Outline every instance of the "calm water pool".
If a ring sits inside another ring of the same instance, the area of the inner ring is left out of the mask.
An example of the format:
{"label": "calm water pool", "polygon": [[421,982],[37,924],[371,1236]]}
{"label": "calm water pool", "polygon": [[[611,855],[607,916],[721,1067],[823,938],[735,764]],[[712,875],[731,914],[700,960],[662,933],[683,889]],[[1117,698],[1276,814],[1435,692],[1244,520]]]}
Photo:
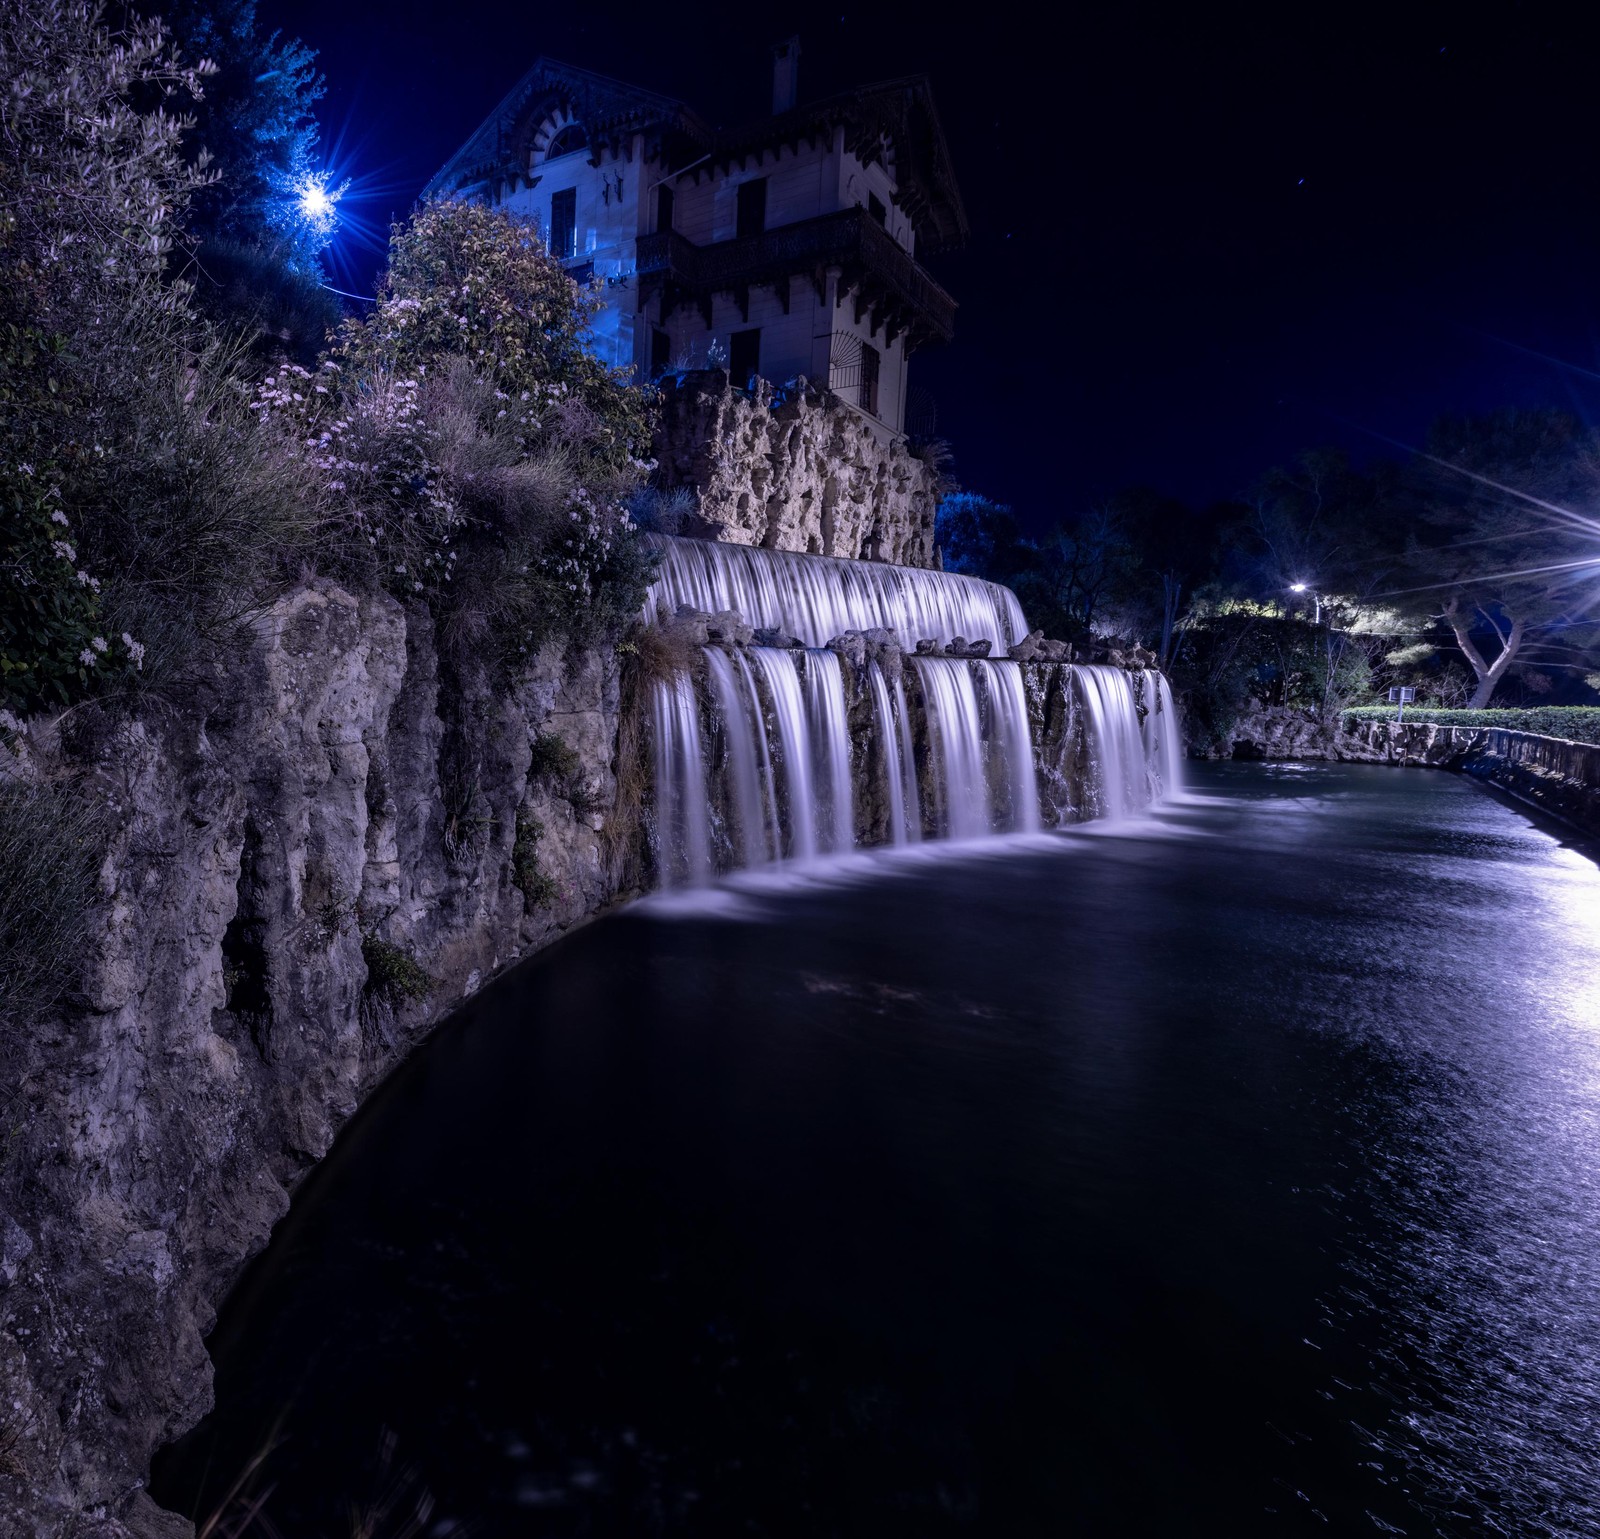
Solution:
{"label": "calm water pool", "polygon": [[1600,871],[1514,808],[1447,774],[1359,767],[1221,766],[1204,773],[1199,798],[1150,822],[912,859],[865,859],[804,884],[746,881],[694,906],[647,904],[602,922],[509,976],[438,1034],[348,1131],[231,1302],[216,1336],[218,1411],[159,1466],[157,1496],[208,1513],[252,1454],[273,1443],[254,1485],[283,1535],[348,1533],[347,1509],[400,1479],[434,1499],[424,1532],[523,1535],[1595,1534],[1600,1526]]}

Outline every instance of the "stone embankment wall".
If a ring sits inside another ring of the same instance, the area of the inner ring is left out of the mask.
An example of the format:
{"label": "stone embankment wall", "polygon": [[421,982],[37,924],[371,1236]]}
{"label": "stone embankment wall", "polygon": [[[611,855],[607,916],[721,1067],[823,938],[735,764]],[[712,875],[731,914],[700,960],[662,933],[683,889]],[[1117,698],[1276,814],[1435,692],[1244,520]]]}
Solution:
{"label": "stone embankment wall", "polygon": [[731,542],[794,552],[873,560],[924,568],[935,566],[934,520],[942,482],[937,470],[912,453],[904,441],[882,432],[849,407],[800,382],[778,394],[762,381],[755,394],[732,388],[725,373],[712,371],[667,380],[656,449],[658,483],[663,489],[688,488],[698,496],[698,532]]}
{"label": "stone embankment wall", "polygon": [[1600,746],[1502,729],[1360,720],[1347,735],[1362,750],[1345,756],[1389,764],[1431,766],[1459,771],[1487,781],[1593,835],[1600,837]]}
{"label": "stone embankment wall", "polygon": [[88,939],[82,995],[30,1027],[16,1047],[0,1191],[0,1535],[178,1535],[190,1530],[140,1490],[157,1447],[192,1426],[210,1405],[212,1370],[203,1343],[222,1298],[288,1207],[290,1193],[377,1082],[440,1016],[501,968],[608,905],[630,878],[603,831],[617,799],[618,681],[611,653],[546,653],[512,691],[441,661],[427,610],[313,581],[286,598],[183,699],[90,729],[79,712],[70,754],[58,742],[62,724],[25,735],[10,772],[52,774],[69,758],[86,771],[114,826]]}

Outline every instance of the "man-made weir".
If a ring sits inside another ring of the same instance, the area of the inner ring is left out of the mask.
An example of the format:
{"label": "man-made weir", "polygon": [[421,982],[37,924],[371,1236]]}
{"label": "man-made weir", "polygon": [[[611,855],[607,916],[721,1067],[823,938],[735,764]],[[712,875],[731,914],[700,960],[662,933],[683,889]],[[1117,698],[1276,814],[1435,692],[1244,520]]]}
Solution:
{"label": "man-made weir", "polygon": [[872,562],[792,554],[755,547],[665,536],[649,536],[649,541],[660,556],[660,569],[646,606],[652,615],[669,619],[683,603],[708,612],[735,610],[753,627],[779,629],[809,646],[823,647],[844,631],[874,627],[889,629],[908,650],[918,639],[987,641],[1000,653],[1023,638],[1027,630],[1020,604],[1008,588],[970,576]]}
{"label": "man-made weir", "polygon": [[790,646],[707,645],[689,648],[686,664],[653,684],[654,843],[660,880],[666,886],[698,883],[729,869],[941,837],[970,838],[1135,812],[1178,787],[1182,749],[1170,688],[1155,670],[906,650],[917,642],[985,641],[1004,648],[1027,633],[1017,598],[1003,587],[958,575],[666,538],[649,608],[664,623],[694,612],[736,610],[744,621],[807,643]]}

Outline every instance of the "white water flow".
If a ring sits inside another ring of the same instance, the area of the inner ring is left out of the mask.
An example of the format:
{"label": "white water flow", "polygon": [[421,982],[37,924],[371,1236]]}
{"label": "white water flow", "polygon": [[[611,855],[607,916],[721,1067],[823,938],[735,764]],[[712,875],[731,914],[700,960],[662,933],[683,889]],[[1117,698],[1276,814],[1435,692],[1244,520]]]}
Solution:
{"label": "white water flow", "polygon": [[1130,676],[1123,670],[1107,666],[1082,665],[1074,669],[1080,700],[1088,719],[1088,734],[1095,771],[1098,816],[1121,818],[1147,805],[1151,799],[1145,742],[1138,717]]}
{"label": "white water flow", "polygon": [[897,678],[893,695],[877,661],[868,665],[868,681],[873,700],[873,716],[877,746],[889,804],[889,837],[895,846],[919,841],[921,834],[920,805],[917,798],[914,755],[908,727],[903,682]]}
{"label": "white water flow", "polygon": [[1006,664],[978,663],[986,682],[989,708],[989,744],[992,757],[997,757],[1006,786],[1011,828],[1021,832],[1036,832],[1040,826],[1038,790],[1027,705],[1020,667]]}
{"label": "white water flow", "polygon": [[755,733],[757,728],[752,716],[760,710],[751,690],[747,690],[731,656],[722,650],[707,647],[705,654],[711,690],[722,730],[721,759],[729,790],[729,809],[733,826],[729,831],[730,841],[742,856],[741,864],[746,867],[758,866],[770,858]]}
{"label": "white water flow", "polygon": [[1146,756],[1153,782],[1151,790],[1155,799],[1170,797],[1182,791],[1182,770],[1183,746],[1174,698],[1166,678],[1157,670],[1144,670],[1146,715],[1144,724]]}
{"label": "white water flow", "polygon": [[706,777],[701,740],[698,703],[692,681],[686,673],[654,683],[652,697],[655,758],[657,835],[662,883],[666,886],[694,884],[708,880],[711,872],[709,824],[705,791]]}
{"label": "white water flow", "polygon": [[1027,633],[1026,621],[1015,595],[1001,585],[957,574],[862,561],[803,555],[695,539],[653,535],[647,541],[660,556],[660,565],[646,601],[646,619],[669,618],[684,604],[711,612],[734,609],[753,627],[779,629],[815,648],[848,631],[877,627],[891,629],[908,650],[922,638],[988,640],[999,655]]}
{"label": "white water flow", "polygon": [[[748,700],[754,725],[753,746],[759,753],[760,777],[766,792],[765,802],[774,858],[781,858],[783,851],[782,827],[772,757],[761,699],[747,657],[741,653],[736,658],[736,664]],[[706,648],[707,653],[716,649]]]}
{"label": "white water flow", "polygon": [[786,789],[790,844],[787,853],[796,860],[814,857],[818,852],[813,784],[811,739],[799,672],[792,651],[757,647],[749,652],[766,685],[773,713],[776,754],[782,765]]}
{"label": "white water flow", "polygon": [[899,731],[899,742],[906,820],[906,838],[908,843],[919,843],[922,836],[922,804],[917,781],[914,744],[903,678],[897,678],[894,684],[893,695]]}
{"label": "white water flow", "polygon": [[839,657],[831,651],[814,650],[806,652],[804,685],[808,728],[814,751],[814,765],[818,795],[817,816],[819,846],[825,852],[843,852],[853,848],[855,824],[850,765],[850,746],[843,674]]}
{"label": "white water flow", "polygon": [[912,659],[920,681],[933,749],[935,799],[944,831],[952,838],[974,838],[993,832],[978,695],[973,669],[966,661],[929,657]]}

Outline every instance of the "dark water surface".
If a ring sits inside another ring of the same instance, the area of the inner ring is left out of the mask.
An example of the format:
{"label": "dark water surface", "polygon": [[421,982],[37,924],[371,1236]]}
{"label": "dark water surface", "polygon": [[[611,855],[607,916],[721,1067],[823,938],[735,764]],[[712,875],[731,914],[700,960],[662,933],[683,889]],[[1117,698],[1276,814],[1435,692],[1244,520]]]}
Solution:
{"label": "dark water surface", "polygon": [[1201,799],[1132,830],[1088,829],[963,857],[858,863],[854,880],[729,889],[694,913],[642,907],[602,922],[502,981],[411,1063],[350,1129],[232,1301],[216,1336],[218,1412],[160,1466],[158,1496],[209,1512],[251,1453],[278,1437],[257,1481],[278,1532],[296,1538],[349,1533],[348,1505],[373,1496],[383,1435],[436,1502],[427,1532],[522,1535],[1600,1534],[1600,872],[1517,810],[1446,774],[1359,767],[1224,766],[1205,774]]}

